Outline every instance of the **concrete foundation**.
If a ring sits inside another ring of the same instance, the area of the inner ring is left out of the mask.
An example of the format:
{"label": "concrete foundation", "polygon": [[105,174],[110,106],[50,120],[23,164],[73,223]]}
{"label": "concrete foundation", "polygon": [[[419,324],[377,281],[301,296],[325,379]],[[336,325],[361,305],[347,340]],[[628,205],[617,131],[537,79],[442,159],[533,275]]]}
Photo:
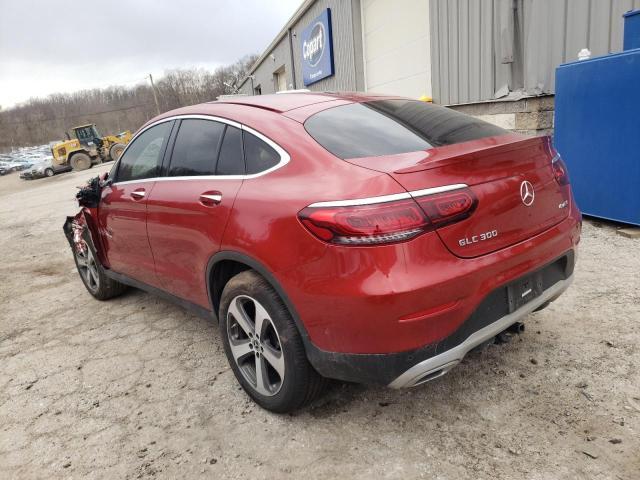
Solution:
{"label": "concrete foundation", "polygon": [[475,116],[506,129],[529,135],[553,135],[554,96],[529,97],[514,101],[497,101],[449,106],[458,111]]}

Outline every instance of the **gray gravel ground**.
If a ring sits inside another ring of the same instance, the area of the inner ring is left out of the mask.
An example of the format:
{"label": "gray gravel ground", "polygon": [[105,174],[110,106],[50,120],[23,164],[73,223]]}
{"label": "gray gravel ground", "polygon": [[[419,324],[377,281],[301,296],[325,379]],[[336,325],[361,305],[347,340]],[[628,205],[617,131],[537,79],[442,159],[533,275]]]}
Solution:
{"label": "gray gravel ground", "polygon": [[15,176],[0,177],[0,478],[302,478],[417,478],[640,479],[640,241],[620,237],[611,224],[586,223],[573,287],[546,310],[529,316],[525,333],[510,343],[473,353],[446,377],[415,389],[401,391],[335,383],[324,397],[299,414],[280,416],[261,411],[242,393],[227,365],[215,326],[149,294],[134,290],[117,299],[102,303],[95,300],[82,287],[61,229],[65,215],[76,213],[73,188],[109,166],[24,183]]}

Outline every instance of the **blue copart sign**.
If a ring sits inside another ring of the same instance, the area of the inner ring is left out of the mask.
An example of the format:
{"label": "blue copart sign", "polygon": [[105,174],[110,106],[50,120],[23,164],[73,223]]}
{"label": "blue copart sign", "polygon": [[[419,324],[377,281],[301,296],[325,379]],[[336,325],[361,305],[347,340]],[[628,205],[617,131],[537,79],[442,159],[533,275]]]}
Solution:
{"label": "blue copart sign", "polygon": [[327,8],[323,13],[316,18],[303,30],[301,38],[301,44],[304,86],[307,86],[334,74],[334,69],[332,45],[331,16],[330,9]]}

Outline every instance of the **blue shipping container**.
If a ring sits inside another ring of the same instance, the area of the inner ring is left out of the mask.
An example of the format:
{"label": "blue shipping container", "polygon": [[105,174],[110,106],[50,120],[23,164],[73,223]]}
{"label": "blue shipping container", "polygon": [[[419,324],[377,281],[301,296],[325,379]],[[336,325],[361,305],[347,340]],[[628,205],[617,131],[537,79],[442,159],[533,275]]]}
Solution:
{"label": "blue shipping container", "polygon": [[585,214],[640,226],[640,48],[617,54],[561,65],[556,71],[555,122],[555,146],[568,166],[571,183],[578,205]]}

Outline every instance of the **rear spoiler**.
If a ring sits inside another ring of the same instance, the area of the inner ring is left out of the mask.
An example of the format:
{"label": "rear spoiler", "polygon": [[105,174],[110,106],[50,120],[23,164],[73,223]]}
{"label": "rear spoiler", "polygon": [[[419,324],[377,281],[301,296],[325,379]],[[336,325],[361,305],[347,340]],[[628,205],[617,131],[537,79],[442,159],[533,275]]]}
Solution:
{"label": "rear spoiler", "polygon": [[499,156],[500,154],[520,149],[527,149],[531,152],[535,151],[537,147],[541,153],[552,153],[551,136],[528,137],[518,134],[508,134],[502,136],[486,138],[480,140],[435,148],[422,153],[422,158],[413,165],[393,171],[397,174],[404,174],[433,169],[460,162],[466,162],[491,155],[493,157]]}

